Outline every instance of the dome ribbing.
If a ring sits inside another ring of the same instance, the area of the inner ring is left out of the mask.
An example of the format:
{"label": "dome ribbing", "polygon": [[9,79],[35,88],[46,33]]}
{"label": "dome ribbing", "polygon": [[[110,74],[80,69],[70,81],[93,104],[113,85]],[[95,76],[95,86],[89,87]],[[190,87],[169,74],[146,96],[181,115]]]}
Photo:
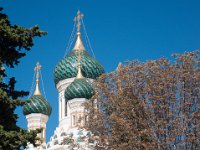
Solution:
{"label": "dome ribbing", "polygon": [[41,65],[38,63],[37,62],[35,69],[34,69],[36,72],[36,85],[35,90],[33,96],[28,100],[30,101],[26,103],[23,107],[23,113],[24,115],[28,115],[34,113],[40,113],[45,115],[50,116],[52,109],[50,105],[46,99],[42,96],[40,91],[39,88],[39,70],[41,69]]}
{"label": "dome ribbing", "polygon": [[[69,54],[56,65],[54,73],[54,81],[56,85],[59,81],[69,78],[77,77],[76,76],[78,71],[77,70],[77,58],[76,51],[74,50],[72,50]],[[82,72],[84,76],[84,77],[89,78],[95,79],[100,76],[100,75],[104,73],[104,69],[102,65],[95,59],[90,56],[87,52],[87,51],[83,50],[81,56],[82,54],[82,58],[81,62],[82,66]]]}
{"label": "dome ribbing", "polygon": [[94,90],[90,82],[91,81],[88,81],[84,78],[77,78],[66,88],[65,93],[65,98],[66,100],[70,100],[76,98],[83,98],[90,99],[94,94]]}
{"label": "dome ribbing", "polygon": [[52,109],[50,105],[45,98],[41,95],[33,95],[29,100],[31,101],[27,103],[23,106],[23,113],[24,115],[28,115],[34,113],[40,113],[45,115],[50,116]]}

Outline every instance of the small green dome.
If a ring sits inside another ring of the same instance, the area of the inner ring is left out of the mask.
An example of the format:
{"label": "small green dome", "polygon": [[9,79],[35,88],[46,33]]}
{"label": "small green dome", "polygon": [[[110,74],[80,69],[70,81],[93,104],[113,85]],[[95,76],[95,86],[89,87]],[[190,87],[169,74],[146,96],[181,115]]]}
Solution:
{"label": "small green dome", "polygon": [[23,113],[24,115],[28,115],[34,113],[42,113],[42,114],[50,116],[52,109],[50,105],[45,98],[41,95],[33,95],[29,100],[31,101],[27,103],[23,106]]}
{"label": "small green dome", "polygon": [[84,78],[77,78],[66,88],[65,93],[65,98],[66,100],[70,100],[76,98],[83,98],[90,99],[94,94],[94,90],[90,82],[88,81]]}
{"label": "small green dome", "polygon": [[[57,64],[54,71],[54,81],[56,85],[59,81],[69,78],[77,77],[76,76],[78,71],[77,70],[77,55],[75,50],[72,50],[68,55]],[[102,65],[95,59],[90,56],[87,52],[88,51],[83,50],[81,53],[81,58],[82,72],[84,76],[84,77],[89,78],[95,79],[100,76],[100,75],[104,73],[104,69]]]}

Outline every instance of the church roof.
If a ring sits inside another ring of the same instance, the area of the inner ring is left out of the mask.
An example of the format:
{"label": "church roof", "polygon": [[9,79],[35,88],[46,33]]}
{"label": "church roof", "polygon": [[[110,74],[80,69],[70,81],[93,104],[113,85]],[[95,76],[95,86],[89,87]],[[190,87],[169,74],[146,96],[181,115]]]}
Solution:
{"label": "church roof", "polygon": [[65,93],[65,98],[66,100],[70,100],[76,98],[83,98],[90,99],[94,94],[94,90],[90,82],[85,79],[86,78],[82,78],[78,79],[78,78],[76,79],[66,88]]}
{"label": "church roof", "polygon": [[23,114],[26,115],[32,114],[35,113],[40,113],[45,115],[50,116],[52,109],[50,105],[45,98],[41,95],[34,95],[28,100],[31,102],[26,103],[23,107]]}
{"label": "church roof", "polygon": [[[75,46],[74,46],[73,50],[68,53],[63,59],[59,61],[55,68],[54,73],[54,81],[56,85],[59,81],[69,78],[77,77],[76,76],[78,71],[77,70],[77,54],[76,56],[77,51],[81,52],[82,58],[81,62],[82,66],[82,72],[85,77],[88,78],[96,79],[98,77],[102,74],[104,73],[104,69],[102,65],[94,58],[90,56],[88,52],[86,51],[81,38],[80,25],[80,20],[78,22],[77,29]],[[80,19],[79,13],[78,15],[79,19]]]}
{"label": "church roof", "polygon": [[78,52],[77,55],[78,68],[78,72],[75,80],[66,88],[65,93],[65,98],[66,100],[70,100],[76,98],[84,98],[89,99],[93,96],[94,92],[93,88],[90,81],[83,77],[85,76],[82,75],[81,66],[82,64],[81,63],[82,57],[81,52]]}
{"label": "church roof", "polygon": [[28,115],[34,113],[40,113],[45,115],[50,116],[52,109],[50,105],[46,99],[42,96],[40,91],[39,88],[39,71],[41,67],[38,62],[35,68],[36,74],[36,84],[35,91],[33,95],[29,100],[30,101],[26,103],[23,107],[23,113],[24,115]]}
{"label": "church roof", "polygon": [[[78,71],[77,68],[76,63],[77,65],[77,58],[75,50],[73,50],[63,59],[56,65],[54,73],[54,81],[56,85],[59,81],[69,78],[77,77],[76,76]],[[96,79],[98,77],[102,74],[104,73],[104,69],[102,65],[95,59],[90,56],[86,51],[83,51],[82,54],[82,58],[81,62],[82,66],[82,72],[85,77],[88,78]]]}

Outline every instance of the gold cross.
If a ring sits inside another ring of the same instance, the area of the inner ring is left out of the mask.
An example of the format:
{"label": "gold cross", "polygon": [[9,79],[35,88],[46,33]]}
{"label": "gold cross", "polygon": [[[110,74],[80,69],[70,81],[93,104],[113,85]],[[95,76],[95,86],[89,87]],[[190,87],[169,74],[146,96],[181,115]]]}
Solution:
{"label": "gold cross", "polygon": [[35,66],[34,70],[36,73],[36,79],[38,82],[39,76],[39,71],[41,68],[41,66],[38,61],[36,64],[36,68]]}
{"label": "gold cross", "polygon": [[41,66],[38,61],[36,64],[36,68],[35,66],[34,71],[38,72],[41,68]]}
{"label": "gold cross", "polygon": [[82,17],[83,19],[83,14],[81,14],[81,13],[78,9],[77,15],[74,19],[74,21],[75,21],[79,22],[77,24],[77,32],[80,32],[81,22]]}

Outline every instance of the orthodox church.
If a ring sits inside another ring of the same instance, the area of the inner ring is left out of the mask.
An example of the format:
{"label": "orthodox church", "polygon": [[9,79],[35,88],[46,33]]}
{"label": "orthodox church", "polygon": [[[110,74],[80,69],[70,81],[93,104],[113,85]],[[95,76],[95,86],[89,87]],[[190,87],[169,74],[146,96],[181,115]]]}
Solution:
{"label": "orthodox church", "polygon": [[73,49],[62,59],[56,64],[54,72],[54,80],[58,93],[58,101],[59,111],[58,115],[59,119],[59,123],[53,134],[50,139],[50,141],[46,142],[46,124],[50,115],[51,115],[52,108],[45,97],[41,93],[39,87],[39,83],[41,65],[37,63],[35,68],[36,78],[36,82],[35,91],[29,100],[31,101],[23,106],[23,113],[26,117],[28,124],[28,130],[33,130],[39,128],[43,129],[41,133],[37,135],[41,139],[40,143],[38,140],[38,147],[34,147],[30,143],[27,147],[28,150],[34,149],[38,149],[43,150],[43,149],[54,150],[80,149],[87,150],[93,149],[96,141],[90,141],[89,138],[92,134],[91,132],[83,128],[85,123],[87,122],[87,117],[84,106],[83,104],[94,95],[94,89],[92,84],[95,79],[104,73],[104,69],[100,63],[87,52],[84,46],[81,35],[81,26],[83,23],[82,19],[83,15],[82,15],[79,10],[75,19],[75,24],[77,28],[76,35],[76,40]]}

